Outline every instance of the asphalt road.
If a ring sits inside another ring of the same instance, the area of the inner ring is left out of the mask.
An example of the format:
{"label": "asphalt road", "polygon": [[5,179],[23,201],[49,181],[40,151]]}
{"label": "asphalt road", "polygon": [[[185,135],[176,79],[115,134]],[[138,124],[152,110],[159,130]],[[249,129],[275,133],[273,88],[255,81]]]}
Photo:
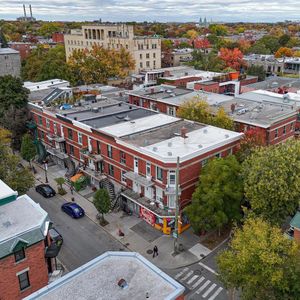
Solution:
{"label": "asphalt road", "polygon": [[97,225],[86,216],[80,219],[73,219],[65,213],[61,211],[61,205],[66,202],[58,195],[48,199],[35,192],[32,188],[28,193],[28,194],[34,201],[40,204],[43,209],[47,211],[55,227],[63,237],[64,241],[60,252],[58,258],[69,272],[107,251],[118,251],[125,247]]}

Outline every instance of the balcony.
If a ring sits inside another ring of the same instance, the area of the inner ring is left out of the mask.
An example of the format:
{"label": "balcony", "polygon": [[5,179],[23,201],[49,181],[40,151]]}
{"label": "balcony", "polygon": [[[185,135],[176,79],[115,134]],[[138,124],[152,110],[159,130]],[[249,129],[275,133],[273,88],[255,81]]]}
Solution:
{"label": "balcony", "polygon": [[[167,185],[164,191],[166,195],[175,195],[176,193],[176,186],[172,185]],[[181,190],[179,186],[178,191],[178,195],[181,195]]]}
{"label": "balcony", "polygon": [[142,176],[137,173],[131,171],[124,173],[124,177],[131,180],[136,182],[141,185],[147,188],[148,187],[153,186],[154,184],[149,177],[147,178],[143,176]]}
{"label": "balcony", "polygon": [[45,146],[47,152],[52,155],[61,159],[61,160],[65,160],[63,159],[68,158],[68,155],[59,149],[48,146]]}
{"label": "balcony", "polygon": [[175,211],[170,209],[162,209],[154,202],[155,201],[143,196],[142,197],[137,193],[129,189],[127,189],[121,193],[121,195],[130,200],[143,207],[147,209],[160,218],[166,217],[171,218],[175,217]]}
{"label": "balcony", "polygon": [[65,138],[57,135],[55,134],[49,133],[47,136],[48,140],[51,141],[61,142],[65,142]]}
{"label": "balcony", "polygon": [[80,153],[85,157],[94,161],[94,162],[98,162],[103,160],[103,159],[102,155],[91,152],[86,148],[82,148],[84,149],[80,149]]}
{"label": "balcony", "polygon": [[79,167],[79,170],[83,172],[85,174],[91,177],[92,177],[98,181],[100,181],[108,177],[99,171],[93,170],[88,167],[86,167],[82,166],[84,167]]}

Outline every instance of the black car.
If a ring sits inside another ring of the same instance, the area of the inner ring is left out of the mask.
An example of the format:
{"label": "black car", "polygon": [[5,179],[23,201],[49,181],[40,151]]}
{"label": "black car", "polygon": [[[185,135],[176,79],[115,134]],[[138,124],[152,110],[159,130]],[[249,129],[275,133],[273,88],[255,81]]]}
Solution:
{"label": "black car", "polygon": [[49,185],[47,184],[43,184],[36,186],[35,191],[36,189],[36,193],[37,192],[43,196],[47,198],[55,196],[56,194],[55,190]]}
{"label": "black car", "polygon": [[60,247],[63,243],[63,239],[60,233],[53,227],[49,229],[49,234],[51,242],[52,243],[54,242],[56,245]]}

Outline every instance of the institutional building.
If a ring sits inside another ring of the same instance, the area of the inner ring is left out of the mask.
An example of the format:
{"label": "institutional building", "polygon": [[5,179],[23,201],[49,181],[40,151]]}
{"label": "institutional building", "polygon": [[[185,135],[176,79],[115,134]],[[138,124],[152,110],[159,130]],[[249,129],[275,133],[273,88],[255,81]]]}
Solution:
{"label": "institutional building", "polygon": [[[111,98],[99,96],[85,98],[72,107],[43,107],[30,103],[31,114],[37,128],[39,138],[43,142],[52,158],[59,164],[64,165],[64,160],[70,158],[75,162],[77,171],[82,173],[89,178],[91,184],[98,188],[107,185],[107,181],[113,184],[115,194],[111,194],[112,198],[117,199],[123,209],[137,215],[156,228],[169,235],[174,226],[176,202],[175,193],[177,160],[179,157],[179,182],[180,190],[179,203],[180,211],[189,204],[202,167],[211,159],[215,157],[224,157],[236,151],[243,134],[173,117]],[[189,226],[187,219],[182,213],[179,224],[179,233]]]}
{"label": "institutional building", "polygon": [[77,49],[91,49],[94,44],[108,49],[120,50],[122,48],[126,49],[132,56],[135,62],[135,68],[134,72],[138,73],[142,70],[147,69],[154,69],[161,68],[161,40],[159,37],[151,36],[134,36],[134,25],[118,24],[114,24],[98,23],[100,24],[86,25],[82,26],[82,29],[71,30],[71,33],[64,36],[66,53],[66,57],[69,58],[73,51]]}
{"label": "institutional building", "polygon": [[17,193],[0,180],[0,300],[22,299],[28,295],[48,284],[48,274],[52,272],[54,267],[54,261],[49,254],[51,250],[48,232],[50,221],[47,212],[45,211],[27,195],[17,196]]}
{"label": "institutional building", "polygon": [[14,77],[18,77],[20,76],[21,64],[21,60],[19,52],[13,49],[9,48],[0,48],[0,76],[9,75],[16,76]]}

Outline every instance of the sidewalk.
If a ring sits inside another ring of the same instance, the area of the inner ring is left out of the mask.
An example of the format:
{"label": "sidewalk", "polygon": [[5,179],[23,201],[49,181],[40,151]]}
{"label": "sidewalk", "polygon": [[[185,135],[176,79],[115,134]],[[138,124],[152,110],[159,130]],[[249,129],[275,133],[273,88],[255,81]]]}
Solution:
{"label": "sidewalk", "polygon": [[[131,251],[137,252],[144,256],[160,268],[165,269],[173,269],[192,264],[198,261],[211,252],[211,251],[199,243],[200,238],[194,234],[191,229],[187,230],[183,234],[179,235],[179,243],[183,244],[184,251],[175,256],[172,255],[174,247],[174,238],[171,236],[164,235],[159,231],[155,229],[140,218],[133,216],[129,216],[123,212],[112,212],[105,215],[105,219],[110,223],[103,227],[99,225],[99,221],[96,219],[97,211],[92,202],[92,190],[88,188],[78,193],[74,191],[72,196],[69,185],[65,185],[66,195],[62,196],[66,201],[70,202],[74,196],[76,202],[84,209],[87,216],[100,227],[107,232]],[[54,189],[58,189],[54,178],[63,177],[66,171],[55,165],[48,167],[47,175],[49,183]],[[45,182],[45,175],[44,171],[40,165],[34,164],[37,172],[35,175],[37,183]],[[158,247],[159,255],[153,259],[152,255],[152,250],[155,245]],[[119,228],[125,234],[123,238],[118,235]]]}

